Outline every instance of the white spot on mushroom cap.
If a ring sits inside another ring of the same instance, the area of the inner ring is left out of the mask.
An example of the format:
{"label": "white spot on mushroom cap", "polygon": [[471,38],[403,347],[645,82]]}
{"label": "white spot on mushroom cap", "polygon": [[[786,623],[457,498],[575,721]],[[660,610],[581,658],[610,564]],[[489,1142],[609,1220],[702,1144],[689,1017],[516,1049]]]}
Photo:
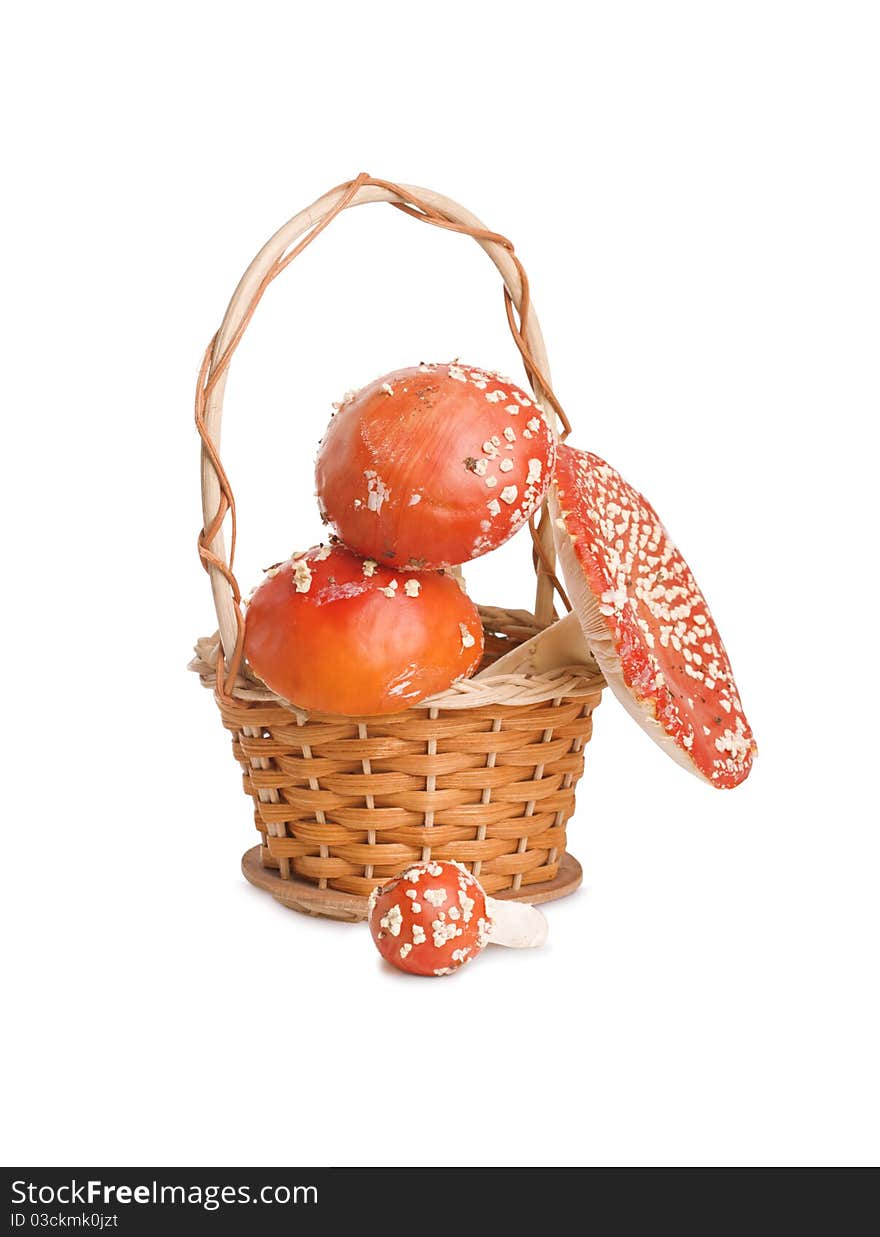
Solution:
{"label": "white spot on mushroom cap", "polygon": [[431,924],[434,948],[441,948],[448,942],[454,939],[457,933],[456,925],[451,922],[446,922],[438,916]]}
{"label": "white spot on mushroom cap", "polygon": [[390,497],[391,491],[374,470],[364,470],[364,476],[367,481],[368,494],[367,501],[368,509],[378,514],[384,502]]}
{"label": "white spot on mushroom cap", "polygon": [[397,936],[400,934],[402,922],[402,912],[399,904],[394,904],[380,920],[380,927],[388,932],[393,936]]}
{"label": "white spot on mushroom cap", "polygon": [[293,579],[297,593],[307,593],[310,589],[312,581],[312,573],[307,562],[303,559],[296,562],[293,572]]}
{"label": "white spot on mushroom cap", "polygon": [[353,389],[349,389],[344,394],[340,401],[334,401],[331,406],[337,411],[350,402],[357,396],[359,390]]}

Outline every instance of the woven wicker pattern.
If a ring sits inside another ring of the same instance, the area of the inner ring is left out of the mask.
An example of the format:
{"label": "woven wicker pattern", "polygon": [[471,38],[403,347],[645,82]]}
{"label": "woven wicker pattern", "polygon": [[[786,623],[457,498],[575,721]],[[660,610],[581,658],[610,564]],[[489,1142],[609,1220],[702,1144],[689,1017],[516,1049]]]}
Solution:
{"label": "woven wicker pattern", "polygon": [[[560,696],[522,705],[496,703],[478,707],[444,709],[430,703],[396,715],[359,719],[294,711],[252,679],[230,697],[215,695],[244,775],[244,790],[253,799],[264,865],[319,885],[362,896],[418,858],[455,859],[469,866],[490,894],[553,880],[566,844],[566,823],[574,810],[575,788],[584,766],[584,747],[592,733],[592,712],[600,700],[602,681],[581,676],[576,696]],[[536,630],[534,620],[522,612],[493,609],[482,610],[487,636],[487,664]],[[192,666],[210,687],[215,679],[203,643]]]}

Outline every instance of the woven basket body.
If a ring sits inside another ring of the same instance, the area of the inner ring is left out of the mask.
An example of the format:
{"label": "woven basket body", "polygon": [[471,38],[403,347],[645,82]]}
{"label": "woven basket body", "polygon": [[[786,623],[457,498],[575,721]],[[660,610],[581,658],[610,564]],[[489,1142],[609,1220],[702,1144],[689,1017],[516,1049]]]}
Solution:
{"label": "woven basket body", "polygon": [[[601,685],[566,696],[520,705],[493,704],[460,708],[417,707],[388,717],[353,718],[295,711],[255,684],[248,699],[242,694],[217,698],[225,727],[232,732],[234,753],[243,770],[244,791],[253,799],[263,867],[275,868],[283,879],[297,879],[365,898],[376,885],[421,858],[455,859],[467,865],[492,895],[546,884],[555,880],[566,844],[566,824],[574,809],[576,786],[584,767],[584,747],[592,733],[592,712],[600,700]],[[490,658],[515,644],[534,627],[526,614],[482,609]],[[208,683],[213,677],[209,661],[201,664]]]}
{"label": "woven basket body", "polygon": [[[203,441],[202,480],[204,525],[199,539],[202,561],[211,576],[219,633],[198,643],[192,667],[213,691],[243,774],[244,791],[253,799],[261,868],[274,870],[279,880],[312,889],[306,905],[285,896],[285,904],[338,918],[360,918],[373,887],[421,858],[455,859],[469,867],[493,896],[550,897],[565,852],[566,832],[603,683],[594,667],[571,667],[541,675],[483,675],[396,715],[357,718],[305,712],[278,697],[252,676],[242,658],[243,606],[224,539],[224,522],[236,515],[229,482],[219,458],[220,415],[228,362],[266,286],[341,209],[364,202],[387,201],[428,222],[473,236],[491,256],[504,277],[508,316],[536,398],[550,404],[567,431],[567,422],[550,389],[543,340],[529,301],[527,279],[510,245],[453,202],[435,195],[361,177],[325,196],[279,231],[246,271],[202,366],[195,415]],[[545,512],[532,526],[533,562],[538,578],[536,613],[481,608],[487,647],[481,670],[555,621],[552,537]]]}

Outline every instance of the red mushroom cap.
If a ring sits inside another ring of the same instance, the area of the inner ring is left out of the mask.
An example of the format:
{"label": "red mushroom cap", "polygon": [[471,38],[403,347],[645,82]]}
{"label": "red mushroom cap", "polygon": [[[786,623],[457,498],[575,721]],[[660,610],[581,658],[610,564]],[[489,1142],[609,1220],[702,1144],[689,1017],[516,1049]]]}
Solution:
{"label": "red mushroom cap", "polygon": [[675,760],[719,788],[731,788],[748,777],[757,748],[743,710],[726,653],[708,607],[685,560],[674,546],[652,506],[607,463],[595,455],[563,445],[559,447],[551,500],[557,549],[587,641],[612,690],[641,725]]}
{"label": "red mushroom cap", "polygon": [[448,975],[477,955],[487,943],[492,926],[484,892],[478,881],[459,863],[448,861],[431,860],[414,865],[399,877],[376,889],[370,897],[369,926],[377,949],[389,963],[409,973],[426,976]]}
{"label": "red mushroom cap", "polygon": [[244,653],[254,673],[279,695],[304,709],[358,716],[398,712],[450,686],[458,678],[470,676],[481,662],[484,637],[479,613],[453,577],[439,573],[402,573],[358,557],[342,545],[313,548],[270,570],[247,606]]}
{"label": "red mushroom cap", "polygon": [[468,561],[500,546],[527,521],[544,497],[554,464],[555,436],[533,398],[499,375],[455,363],[405,368],[378,379],[344,401],[331,422],[320,449],[316,467],[317,491],[323,514],[346,543],[359,552],[400,568],[447,567]]}

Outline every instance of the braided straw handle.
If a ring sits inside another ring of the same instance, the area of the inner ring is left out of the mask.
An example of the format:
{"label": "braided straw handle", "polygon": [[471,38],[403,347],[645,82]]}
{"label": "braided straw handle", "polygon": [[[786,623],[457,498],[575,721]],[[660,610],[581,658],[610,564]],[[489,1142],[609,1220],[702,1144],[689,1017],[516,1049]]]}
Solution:
{"label": "braided straw handle", "polygon": [[[453,201],[433,191],[376,180],[363,173],[354,180],[333,189],[290,220],[261,249],[237,285],[220,328],[206,350],[197,384],[195,418],[202,441],[201,472],[203,527],[199,536],[199,555],[210,577],[227,674],[217,673],[218,690],[225,695],[231,688],[242,659],[244,625],[240,591],[233,570],[236,533],[235,501],[219,455],[224,391],[229,363],[267,286],[344,208],[374,202],[387,202],[421,221],[472,237],[492,259],[502,276],[508,322],[536,399],[556,417],[558,428],[547,415],[556,435],[565,438],[571,427],[551,388],[546,352],[538,320],[531,303],[527,276],[508,239],[486,229],[479,219]],[[536,617],[542,626],[552,622],[554,589],[568,603],[556,577],[552,533],[545,504],[538,521],[532,520],[533,562],[537,576]],[[227,555],[224,530],[227,515],[231,518],[230,550]]]}

